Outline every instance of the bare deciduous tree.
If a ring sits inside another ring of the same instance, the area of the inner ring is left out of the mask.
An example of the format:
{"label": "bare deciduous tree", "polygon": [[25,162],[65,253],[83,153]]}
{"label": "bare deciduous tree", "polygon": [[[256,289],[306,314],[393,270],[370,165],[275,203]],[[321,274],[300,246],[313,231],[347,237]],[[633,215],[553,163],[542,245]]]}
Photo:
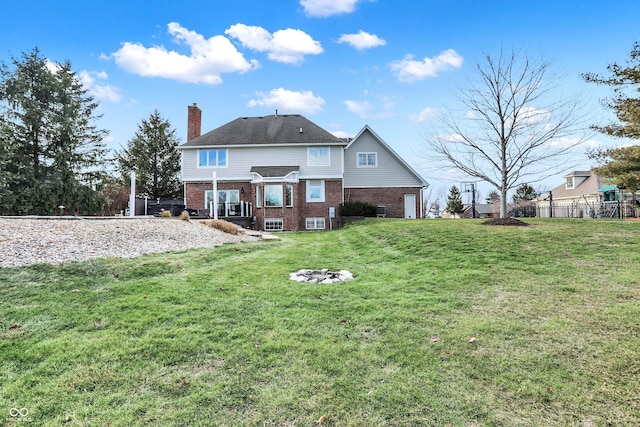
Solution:
{"label": "bare deciduous tree", "polygon": [[501,194],[500,217],[507,218],[507,192],[515,187],[526,178],[528,182],[537,182],[557,173],[568,166],[566,157],[577,146],[586,141],[584,119],[580,111],[581,104],[576,97],[552,97],[557,86],[549,74],[550,66],[548,62],[534,62],[525,56],[520,61],[512,51],[509,55],[500,54],[497,58],[485,54],[485,61],[477,65],[479,80],[468,88],[461,90],[459,100],[465,111],[457,115],[451,110],[441,118],[437,135],[427,139],[429,151],[427,156],[447,167],[453,167],[469,176],[477,178],[493,185]]}

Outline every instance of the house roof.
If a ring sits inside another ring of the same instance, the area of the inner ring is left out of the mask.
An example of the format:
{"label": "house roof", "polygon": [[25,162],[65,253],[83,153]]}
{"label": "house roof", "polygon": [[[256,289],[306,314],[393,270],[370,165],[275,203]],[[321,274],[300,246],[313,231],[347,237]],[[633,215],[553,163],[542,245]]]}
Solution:
{"label": "house roof", "polygon": [[613,184],[615,185],[602,185],[598,190],[598,192],[607,192],[614,191],[618,189],[617,185]]}
{"label": "house roof", "polygon": [[[494,206],[491,204],[475,203],[475,210],[476,214],[490,214],[494,212]],[[470,211],[468,212],[470,212],[472,208],[472,204],[463,204],[464,212]]]}
{"label": "house roof", "polygon": [[564,176],[566,178],[578,176],[584,177],[588,177],[592,175],[591,171],[574,171]]}
{"label": "house roof", "polygon": [[254,145],[280,145],[285,144],[308,145],[321,145],[334,144],[347,145],[348,141],[337,137],[300,115],[276,115],[260,117],[242,117],[234,120],[198,137],[194,138],[178,147],[183,148],[214,146]]}
{"label": "house roof", "polygon": [[578,185],[571,189],[566,189],[566,182],[560,185],[551,190],[554,199],[571,198],[579,197],[585,195],[597,194],[599,189],[603,183],[603,179],[599,177],[590,171],[576,171],[564,176],[566,178],[576,176],[586,177],[587,178],[578,184]]}
{"label": "house roof", "polygon": [[300,168],[299,166],[253,166],[250,171],[252,173],[256,173],[265,178],[270,177],[284,177],[293,172],[298,172]]}

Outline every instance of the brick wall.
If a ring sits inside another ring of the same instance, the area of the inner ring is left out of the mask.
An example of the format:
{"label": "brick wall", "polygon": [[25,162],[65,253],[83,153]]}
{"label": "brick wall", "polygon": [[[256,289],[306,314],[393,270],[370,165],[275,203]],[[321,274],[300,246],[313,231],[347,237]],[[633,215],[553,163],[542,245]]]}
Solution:
{"label": "brick wall", "polygon": [[[291,207],[284,206],[280,207],[267,207],[263,206],[259,208],[255,206],[256,198],[256,187],[263,187],[265,184],[252,184],[251,191],[252,202],[254,205],[253,215],[256,216],[256,228],[260,230],[264,229],[264,218],[279,218],[283,219],[283,231],[298,231],[299,203],[300,203],[299,194],[300,183],[279,183],[275,182],[270,184],[279,184],[283,186],[283,197],[285,197],[285,185],[290,184],[294,186],[293,193],[293,206]],[[264,199],[264,187],[261,192]]]}
{"label": "brick wall", "polygon": [[[197,182],[195,183],[186,183],[185,189],[186,203],[187,207],[195,209],[209,208],[204,206],[204,200],[205,191],[211,191],[213,187],[213,182]],[[255,204],[255,198],[252,198],[250,182],[218,182],[217,186],[219,190],[240,190],[240,201]]]}
{"label": "brick wall", "polygon": [[[321,203],[306,203],[306,181],[302,181],[300,187],[300,200],[302,201],[298,227],[301,230],[306,230],[306,218],[325,218],[325,225],[327,230],[330,229],[329,219],[329,207],[334,207],[336,212],[336,216],[338,215],[339,207],[342,202],[342,180],[337,180],[331,181],[325,180],[325,202]],[[337,227],[337,217],[334,221],[333,228]]]}
{"label": "brick wall", "polygon": [[406,187],[402,188],[345,188],[345,202],[353,202],[357,201],[364,202],[377,206],[386,206],[386,216],[394,218],[404,218],[405,214],[404,209],[404,194],[414,194],[416,199],[416,210],[414,218],[420,218],[420,189],[413,187]]}
{"label": "brick wall", "polygon": [[[325,218],[326,229],[330,229],[329,207],[335,207],[337,216],[339,207],[342,202],[342,180],[326,180],[325,185],[325,202],[319,203],[306,203],[306,180],[294,184],[294,207],[265,207],[257,208],[256,203],[256,185],[263,185],[246,182],[218,182],[218,190],[242,189],[239,200],[253,204],[253,214],[256,218],[255,228],[263,229],[265,218],[283,218],[284,231],[301,231],[306,230],[306,218],[315,217]],[[345,201],[360,201],[369,203],[377,206],[382,205],[386,206],[387,217],[404,218],[404,194],[414,194],[416,198],[416,208],[415,217],[420,218],[420,189],[411,187],[405,188],[361,188],[345,189]],[[185,190],[187,207],[197,209],[204,209],[204,191],[212,189],[212,182],[203,182],[201,183],[186,183]],[[337,217],[333,223],[333,228],[337,228]]]}
{"label": "brick wall", "polygon": [[194,103],[193,105],[188,106],[188,130],[187,141],[195,138],[201,136],[201,111],[198,106]]}

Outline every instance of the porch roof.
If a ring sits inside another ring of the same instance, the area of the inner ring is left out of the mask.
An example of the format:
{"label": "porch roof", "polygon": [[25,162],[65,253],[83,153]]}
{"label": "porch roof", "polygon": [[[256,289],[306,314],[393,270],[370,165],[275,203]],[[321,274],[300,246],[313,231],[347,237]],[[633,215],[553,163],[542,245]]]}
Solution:
{"label": "porch roof", "polygon": [[256,173],[265,178],[274,178],[281,177],[283,178],[293,172],[299,172],[300,166],[252,166],[250,173]]}
{"label": "porch roof", "polygon": [[598,190],[598,192],[608,192],[617,190],[617,185],[602,185]]}

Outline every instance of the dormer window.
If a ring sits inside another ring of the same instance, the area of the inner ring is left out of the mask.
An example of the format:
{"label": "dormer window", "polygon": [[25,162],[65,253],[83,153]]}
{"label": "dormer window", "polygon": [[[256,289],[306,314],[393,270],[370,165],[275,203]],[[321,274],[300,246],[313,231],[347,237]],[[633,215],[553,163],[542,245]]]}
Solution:
{"label": "dormer window", "polygon": [[573,189],[575,188],[575,184],[574,177],[567,177],[566,180],[565,189]]}

